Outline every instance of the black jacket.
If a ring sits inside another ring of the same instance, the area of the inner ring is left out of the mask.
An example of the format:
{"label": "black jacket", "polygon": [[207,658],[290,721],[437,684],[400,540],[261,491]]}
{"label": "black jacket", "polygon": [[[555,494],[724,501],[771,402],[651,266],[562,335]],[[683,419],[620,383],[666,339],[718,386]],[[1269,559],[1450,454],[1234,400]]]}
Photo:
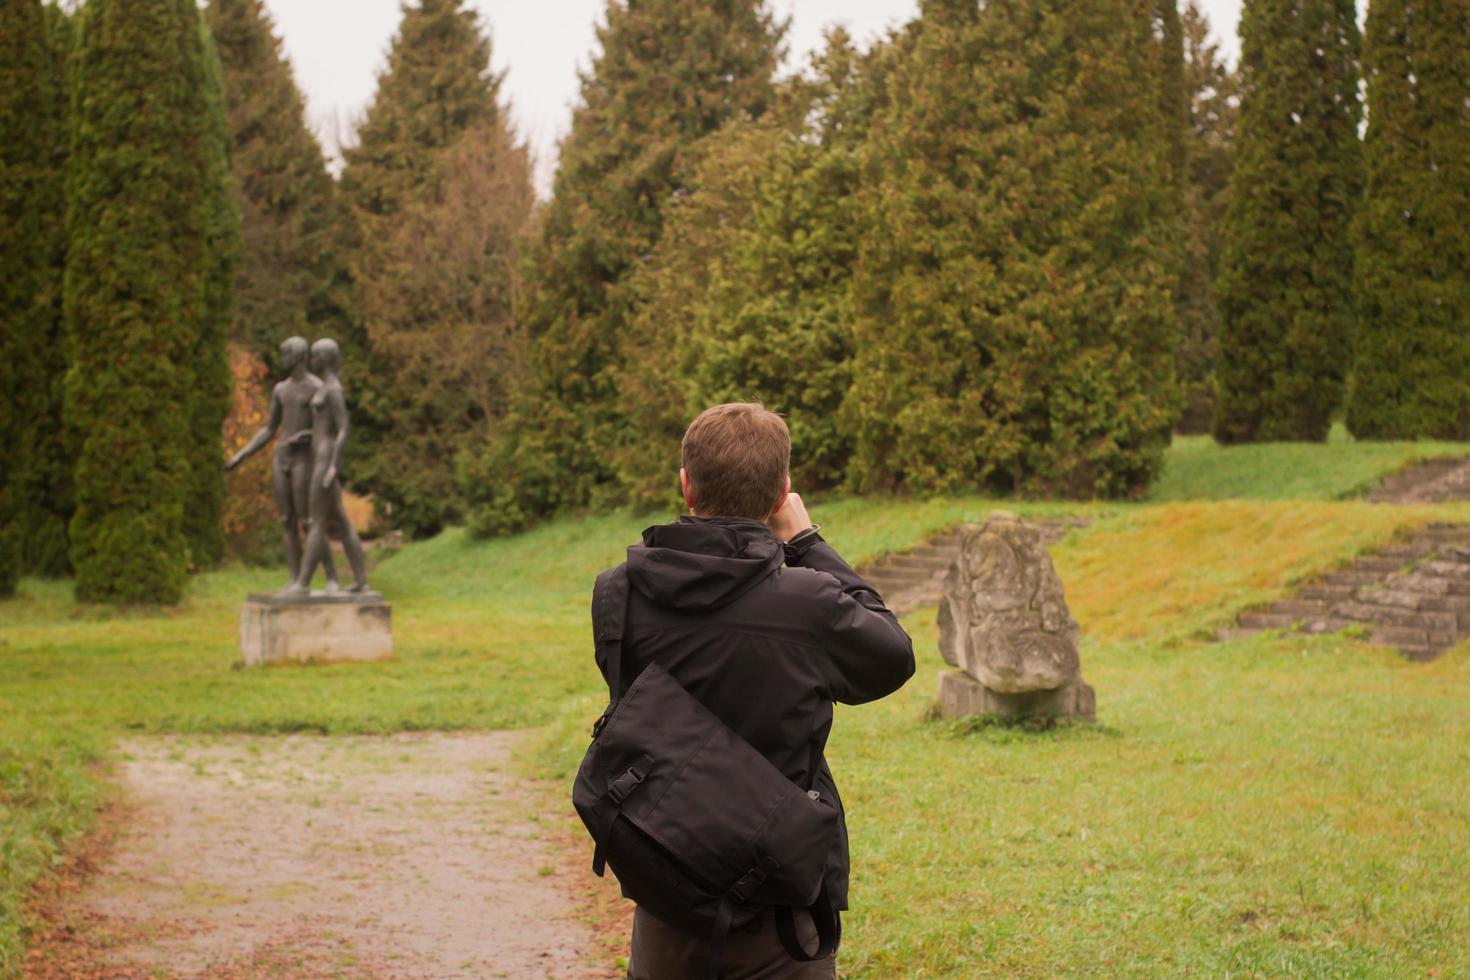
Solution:
{"label": "black jacket", "polygon": [[[623,690],[654,660],[789,778],[806,788],[815,767],[814,786],[842,806],[823,753],[832,722],[832,702],[857,704],[878,699],[900,688],[916,669],[910,639],[876,593],[815,532],[785,546],[760,522],[744,519],[682,517],[677,523],[647,528],[641,544],[628,548],[629,607],[625,625]],[[839,837],[828,863],[828,893],[835,909],[846,908],[849,863],[845,823],[839,821]]]}

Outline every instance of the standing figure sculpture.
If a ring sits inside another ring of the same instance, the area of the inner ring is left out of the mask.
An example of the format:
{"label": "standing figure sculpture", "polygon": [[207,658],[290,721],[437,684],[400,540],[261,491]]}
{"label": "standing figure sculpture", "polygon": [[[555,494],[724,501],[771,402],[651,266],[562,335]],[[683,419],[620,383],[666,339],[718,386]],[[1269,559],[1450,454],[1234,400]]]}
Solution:
{"label": "standing figure sculpture", "polygon": [[[365,561],[362,546],[343,506],[340,466],[349,430],[345,401],[340,379],[341,354],[337,343],[330,339],[319,339],[310,349],[310,364],[321,379],[321,386],[309,401],[312,414],[311,451],[313,462],[310,484],[307,543],[299,574],[285,592],[290,595],[309,593],[311,579],[318,564],[324,565],[331,580],[331,556],[327,530],[329,521],[335,521],[341,529],[343,547],[353,571],[354,582],[349,591],[362,593],[367,587]],[[333,580],[328,590],[337,588]]]}
{"label": "standing figure sculpture", "polygon": [[[225,464],[226,471],[232,470],[259,451],[279,432],[273,463],[273,486],[290,577],[286,590],[299,578],[302,564],[302,542],[299,526],[309,515],[313,464],[312,433],[313,418],[312,401],[323,388],[323,382],[309,371],[307,340],[293,336],[282,343],[280,349],[282,366],[289,375],[273,389],[268,422],[250,441]],[[323,562],[330,589],[338,588],[335,571],[329,553]]]}

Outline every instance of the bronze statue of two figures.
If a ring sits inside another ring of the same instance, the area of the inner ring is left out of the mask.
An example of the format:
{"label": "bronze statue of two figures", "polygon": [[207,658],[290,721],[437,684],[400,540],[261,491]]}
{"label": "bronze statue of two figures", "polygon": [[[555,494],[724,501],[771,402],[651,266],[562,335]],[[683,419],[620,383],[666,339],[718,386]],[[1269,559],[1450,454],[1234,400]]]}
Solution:
{"label": "bronze statue of two figures", "polygon": [[[329,523],[336,522],[354,580],[348,591],[362,594],[367,588],[363,548],[343,506],[340,468],[349,428],[340,376],[341,354],[336,341],[321,338],[309,347],[304,338],[290,337],[280,346],[282,367],[288,376],[273,389],[268,422],[224,467],[230,471],[279,435],[274,453],[273,474],[274,495],[282,524],[284,544],[291,580],[278,594],[288,596],[310,595],[310,583],[318,565],[325,571],[328,592],[340,591],[327,532]],[[306,527],[304,547],[301,531],[303,521]]]}

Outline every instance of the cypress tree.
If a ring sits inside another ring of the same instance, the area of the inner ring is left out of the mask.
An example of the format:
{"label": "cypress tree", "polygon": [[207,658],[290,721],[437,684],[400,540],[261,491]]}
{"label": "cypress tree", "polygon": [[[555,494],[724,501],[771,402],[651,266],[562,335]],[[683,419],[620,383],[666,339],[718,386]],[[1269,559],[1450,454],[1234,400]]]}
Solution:
{"label": "cypress tree", "polygon": [[615,380],[634,313],[633,274],[657,249],[668,205],[680,191],[677,175],[680,154],[733,118],[762,116],[773,99],[772,75],[780,56],[784,25],[776,22],[764,0],[610,0],[598,36],[600,49],[583,81],[540,237],[529,261],[527,325],[532,346],[528,388],[508,427],[500,469],[522,475],[508,493],[500,526],[514,526],[564,507],[609,502],[622,494],[617,459],[630,431]]}
{"label": "cypress tree", "polygon": [[184,512],[184,529],[195,568],[216,565],[223,556],[225,543],[222,522],[224,494],[222,428],[230,409],[232,381],[227,348],[233,304],[233,291],[240,248],[240,219],[235,203],[235,192],[230,157],[231,134],[226,120],[221,66],[203,16],[198,14],[206,105],[203,186],[207,206],[202,307],[191,363],[194,375],[190,412],[190,459],[188,504]]}
{"label": "cypress tree", "polygon": [[977,5],[967,0],[932,0],[924,4],[912,53],[895,72],[888,106],[873,122],[872,169],[866,195],[870,222],[854,275],[856,359],[848,405],[857,440],[850,480],[858,490],[937,493],[991,488],[1083,496],[1128,494],[1143,488],[1158,470],[1174,417],[1173,197],[1158,99],[1161,51],[1154,32],[1156,5],[1142,0]]}
{"label": "cypress tree", "polygon": [[206,304],[206,247],[211,226],[208,188],[210,130],[205,61],[198,11],[189,0],[90,0],[82,15],[75,65],[72,153],[67,176],[69,243],[63,293],[70,364],[65,383],[65,420],[76,451],[76,510],[69,527],[78,598],[119,602],[175,602],[181,595],[190,559],[182,512],[189,504],[192,424],[198,335]]}
{"label": "cypress tree", "polygon": [[1175,300],[1180,348],[1176,354],[1176,371],[1182,375],[1184,347],[1190,337],[1198,331],[1198,326],[1187,321],[1194,312],[1189,303],[1188,286],[1203,274],[1200,257],[1187,246],[1189,227],[1189,128],[1190,118],[1188,92],[1186,88],[1185,42],[1182,21],[1176,0],[1156,0],[1155,25],[1154,29],[1160,45],[1159,110],[1170,191],[1174,198],[1173,210],[1177,227],[1169,237],[1178,249],[1175,258],[1178,285]]}
{"label": "cypress tree", "polygon": [[1220,59],[1218,44],[1212,41],[1210,23],[1195,0],[1188,0],[1181,15],[1185,51],[1184,76],[1189,108],[1188,166],[1185,207],[1186,227],[1184,233],[1186,261],[1182,274],[1180,313],[1181,337],[1177,368],[1184,389],[1185,409],[1177,430],[1190,434],[1209,432],[1214,414],[1215,394],[1214,368],[1220,328],[1214,284],[1218,274],[1223,216],[1233,162],[1236,81],[1234,71]]}
{"label": "cypress tree", "polygon": [[1160,44],[1159,63],[1159,108],[1165,152],[1176,191],[1182,199],[1187,174],[1188,158],[1187,138],[1189,123],[1189,104],[1185,83],[1185,47],[1182,20],[1176,0],[1156,0],[1155,31]]}
{"label": "cypress tree", "polygon": [[345,218],[319,144],[306,125],[304,101],[262,0],[211,0],[205,12],[221,65],[237,208],[240,215],[242,246],[235,279],[231,339],[270,359],[281,341],[292,335],[331,335],[344,342],[352,331],[342,305],[345,276]]}
{"label": "cypress tree", "polygon": [[1352,0],[1247,0],[1242,13],[1241,99],[1236,164],[1230,187],[1218,290],[1222,327],[1217,368],[1218,400],[1214,429],[1217,440],[1228,443],[1268,440],[1324,440],[1343,398],[1346,373],[1351,361],[1354,325],[1352,220],[1361,188],[1362,162],[1358,130],[1361,113],[1358,85],[1359,34]]}
{"label": "cypress tree", "polygon": [[1470,190],[1470,3],[1465,0],[1375,0],[1369,10],[1364,52],[1369,122],[1365,138],[1366,192],[1357,228],[1358,251],[1355,283],[1359,317],[1355,364],[1346,424],[1360,439],[1470,438]]}
{"label": "cypress tree", "polygon": [[48,209],[55,206],[52,181],[54,111],[50,103],[52,60],[47,41],[46,20],[40,0],[16,0],[0,6],[0,175],[0,298],[0,596],[12,595],[22,566],[25,531],[36,508],[27,505],[33,450],[33,421],[48,403],[44,346],[54,342],[49,299],[52,255],[48,234]]}
{"label": "cypress tree", "polygon": [[73,474],[75,461],[68,449],[63,422],[63,388],[67,365],[62,312],[62,274],[66,258],[65,179],[70,136],[68,123],[70,58],[75,38],[75,18],[52,3],[45,7],[51,63],[45,100],[51,111],[47,130],[51,149],[46,177],[33,196],[44,213],[45,228],[41,236],[49,243],[46,286],[40,295],[46,332],[34,344],[43,387],[37,390],[40,397],[29,426],[33,438],[23,503],[28,507],[23,522],[23,566],[36,574],[58,576],[70,573],[67,527],[74,509]]}

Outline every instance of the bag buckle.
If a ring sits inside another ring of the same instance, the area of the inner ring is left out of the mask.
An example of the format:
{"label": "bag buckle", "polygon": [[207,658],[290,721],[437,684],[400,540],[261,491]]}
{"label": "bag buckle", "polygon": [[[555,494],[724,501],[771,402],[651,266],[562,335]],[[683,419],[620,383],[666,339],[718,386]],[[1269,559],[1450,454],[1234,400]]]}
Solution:
{"label": "bag buckle", "polygon": [[651,760],[646,756],[636,762],[626,771],[612,782],[607,791],[607,795],[615,804],[620,806],[627,797],[647,776],[651,768]]}
{"label": "bag buckle", "polygon": [[745,903],[750,893],[760,886],[769,876],[780,867],[780,862],[768,855],[762,858],[760,864],[750,870],[729,889],[727,893],[734,902],[741,904]]}

